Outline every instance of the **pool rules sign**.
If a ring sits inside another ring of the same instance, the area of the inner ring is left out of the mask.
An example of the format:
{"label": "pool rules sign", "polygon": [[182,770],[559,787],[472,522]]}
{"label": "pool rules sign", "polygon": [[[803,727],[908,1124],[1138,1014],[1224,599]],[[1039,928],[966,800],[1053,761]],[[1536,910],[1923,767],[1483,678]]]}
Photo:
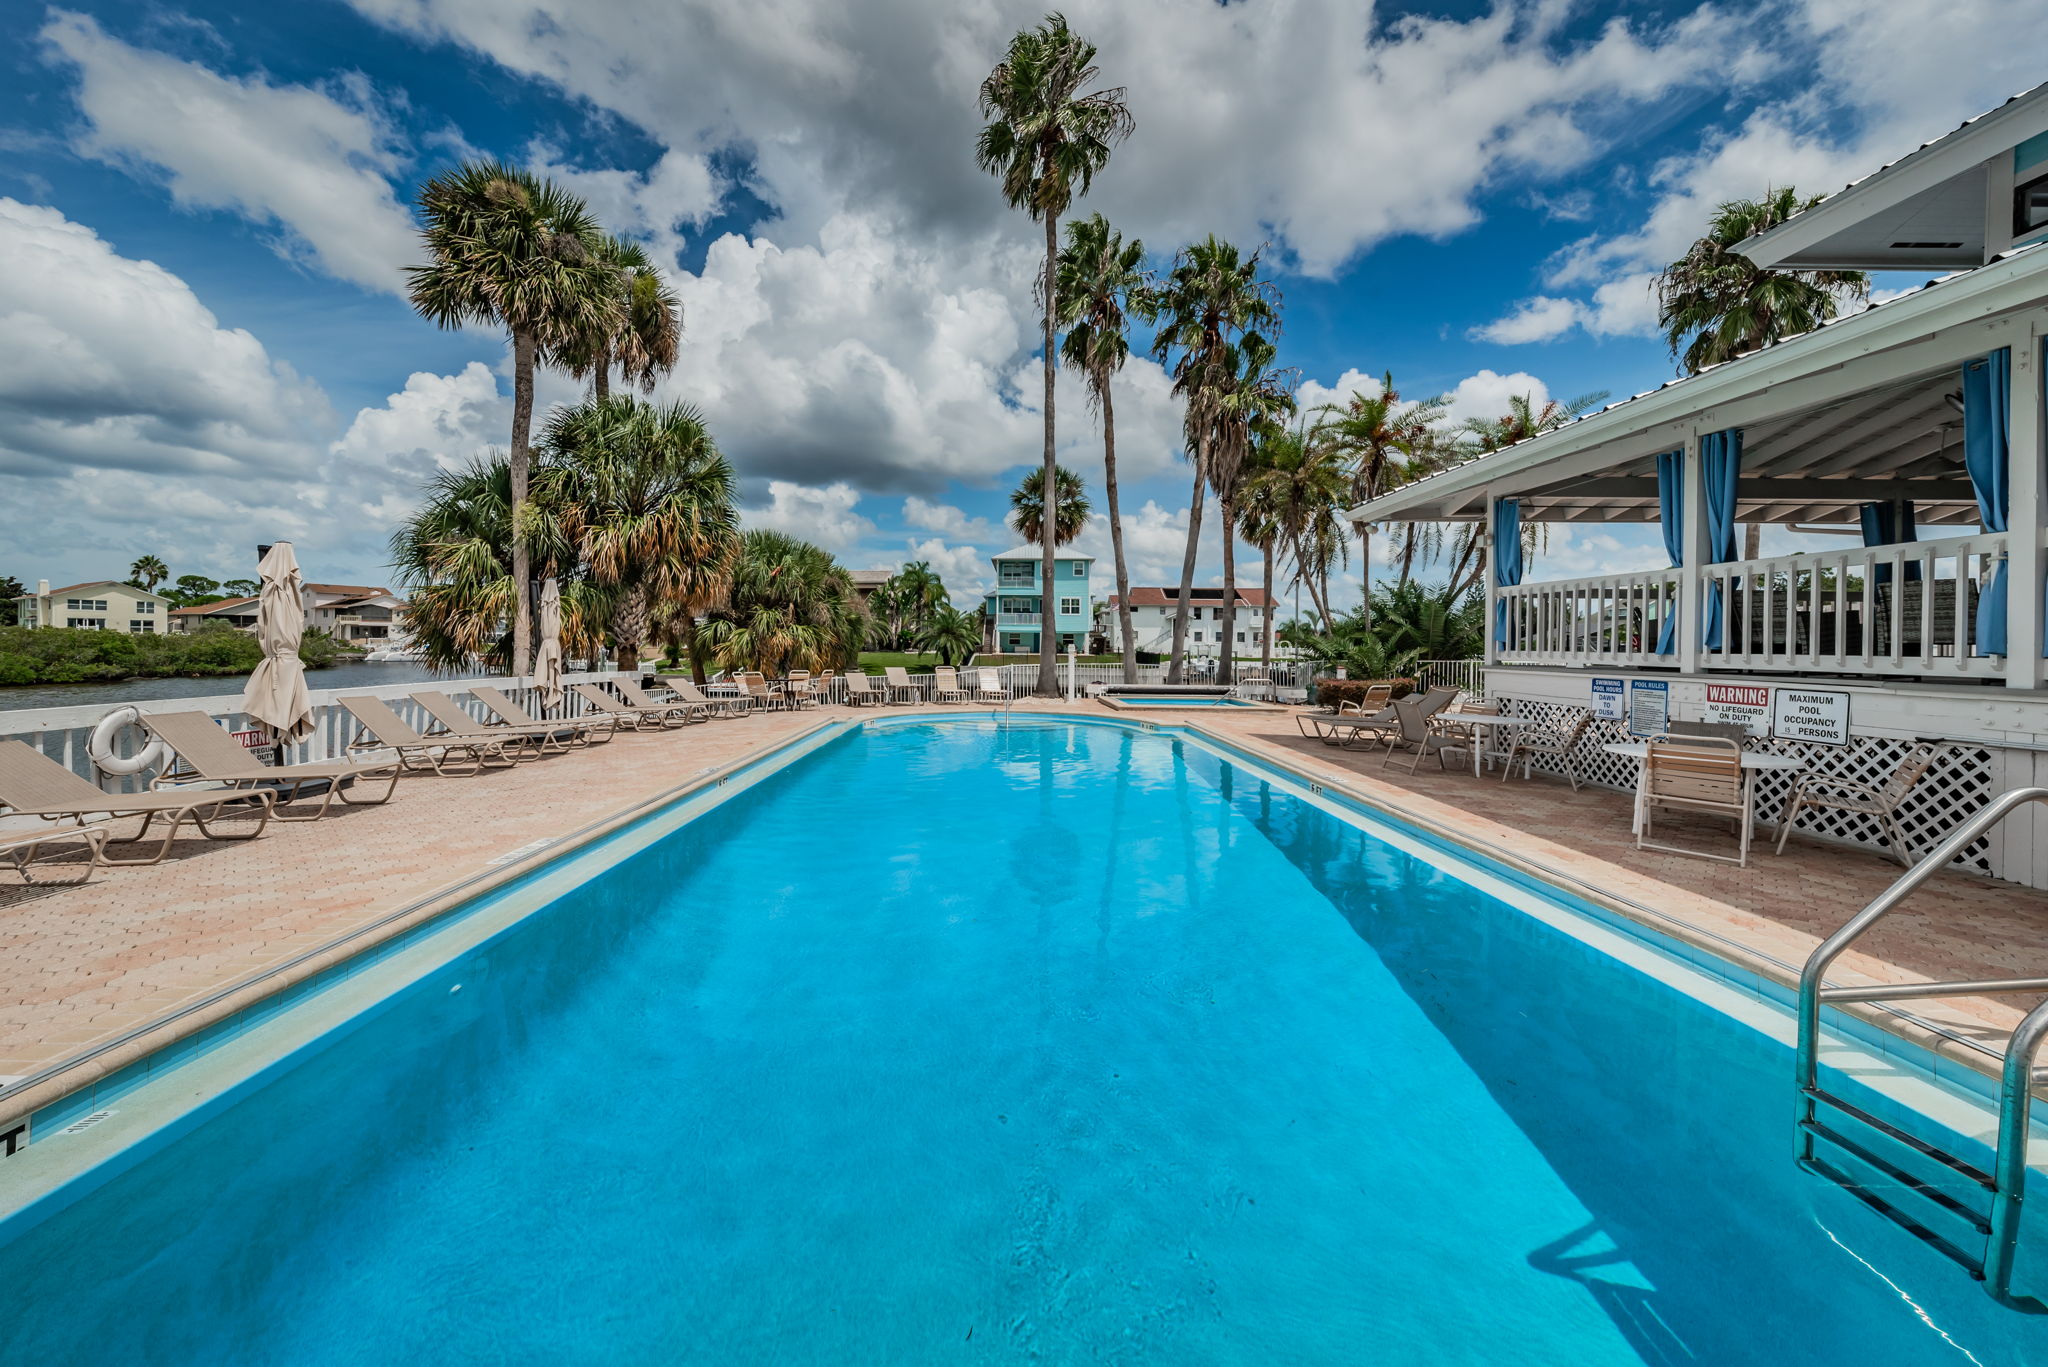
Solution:
{"label": "pool rules sign", "polygon": [[1772,712],[1773,730],[1776,738],[1845,747],[1849,742],[1849,693],[1780,688],[1775,691]]}

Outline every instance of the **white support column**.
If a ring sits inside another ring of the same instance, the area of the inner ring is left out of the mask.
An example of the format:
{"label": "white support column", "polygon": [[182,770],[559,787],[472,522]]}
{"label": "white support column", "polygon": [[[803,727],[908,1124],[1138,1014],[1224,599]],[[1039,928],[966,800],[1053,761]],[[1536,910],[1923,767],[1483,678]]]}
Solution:
{"label": "white support column", "polygon": [[2008,647],[2007,688],[2040,689],[2043,685],[2043,528],[2048,526],[2048,484],[2044,477],[2041,354],[2042,341],[2036,331],[2045,324],[2039,320],[2015,330],[2011,343],[2011,407],[2009,417],[2009,496],[2007,581]]}
{"label": "white support column", "polygon": [[1484,570],[1482,577],[1484,600],[1484,664],[1491,665],[1499,663],[1499,648],[1496,639],[1497,605],[1499,598],[1491,551],[1491,544],[1498,500],[1489,489],[1483,500],[1484,520],[1479,532],[1479,552],[1484,558]]}
{"label": "white support column", "polygon": [[1701,632],[1705,609],[1704,572],[1708,543],[1703,472],[1698,432],[1687,436],[1684,446],[1682,488],[1682,568],[1679,581],[1679,609],[1676,634],[1678,663],[1682,674],[1691,675],[1699,672]]}

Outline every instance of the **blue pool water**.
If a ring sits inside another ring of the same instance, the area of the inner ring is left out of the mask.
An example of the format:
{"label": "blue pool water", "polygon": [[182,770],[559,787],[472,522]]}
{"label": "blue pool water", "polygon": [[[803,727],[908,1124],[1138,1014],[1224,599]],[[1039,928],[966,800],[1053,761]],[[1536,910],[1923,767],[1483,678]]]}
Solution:
{"label": "blue pool water", "polygon": [[0,1340],[19,1363],[1367,1364],[1965,1366],[2048,1361],[2043,1322],[1999,1310],[1954,1267],[1790,1162],[1789,1065],[1782,1047],[1193,746],[1116,726],[963,722],[859,731],[794,764],[431,976],[321,1052],[0,1248]]}

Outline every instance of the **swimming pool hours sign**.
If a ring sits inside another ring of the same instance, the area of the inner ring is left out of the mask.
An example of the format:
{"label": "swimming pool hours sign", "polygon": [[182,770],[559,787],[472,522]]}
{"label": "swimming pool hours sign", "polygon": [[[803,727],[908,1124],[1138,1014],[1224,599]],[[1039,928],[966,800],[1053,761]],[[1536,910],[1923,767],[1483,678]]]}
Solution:
{"label": "swimming pool hours sign", "polygon": [[1849,744],[1849,693],[1781,688],[1776,691],[1772,712],[1774,732],[1777,738],[1840,746]]}

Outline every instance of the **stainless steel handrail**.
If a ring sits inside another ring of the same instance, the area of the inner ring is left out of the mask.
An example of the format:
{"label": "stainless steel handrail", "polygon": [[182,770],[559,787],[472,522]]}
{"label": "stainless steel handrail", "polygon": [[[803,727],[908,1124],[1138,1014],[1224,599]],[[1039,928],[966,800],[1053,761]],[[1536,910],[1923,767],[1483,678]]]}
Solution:
{"label": "stainless steel handrail", "polygon": [[[2022,806],[2048,801],[2048,788],[2034,787],[2004,793],[1959,825],[1937,848],[1899,878],[1813,951],[1802,969],[1799,988],[1797,1064],[1799,1161],[1810,1166],[1815,1159],[1816,1106],[1824,1097],[1818,1086],[1819,1015],[1822,1004],[2048,990],[2048,978],[1976,980],[1829,988],[1824,985],[1825,972],[1846,949],[1938,871],[1948,866],[1971,844]],[[2034,1061],[2048,1033],[2048,1001],[2031,1010],[2008,1040],[2002,1073],[1996,1158],[1987,1184],[1991,1192],[1990,1229],[1981,1271],[1988,1293],[2008,1307],[2038,1313],[2048,1309],[2036,1298],[2013,1295],[2010,1284],[2027,1177]]]}

